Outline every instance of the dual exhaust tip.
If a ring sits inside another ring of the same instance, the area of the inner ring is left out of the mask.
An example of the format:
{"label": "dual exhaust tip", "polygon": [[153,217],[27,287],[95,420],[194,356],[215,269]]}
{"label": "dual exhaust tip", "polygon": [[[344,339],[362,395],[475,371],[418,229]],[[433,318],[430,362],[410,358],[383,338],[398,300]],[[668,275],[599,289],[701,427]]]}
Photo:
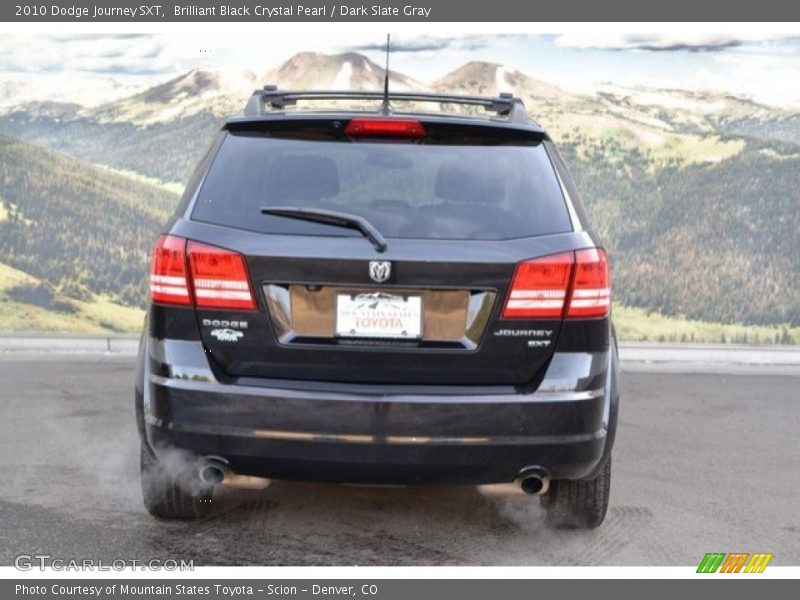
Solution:
{"label": "dual exhaust tip", "polygon": [[[207,486],[216,487],[220,485],[227,479],[231,479],[232,473],[227,463],[224,459],[216,457],[205,457],[199,461],[198,470],[199,479]],[[517,477],[516,482],[522,492],[529,495],[541,495],[546,493],[549,488],[550,478],[543,469],[536,467],[531,467],[522,470]]]}

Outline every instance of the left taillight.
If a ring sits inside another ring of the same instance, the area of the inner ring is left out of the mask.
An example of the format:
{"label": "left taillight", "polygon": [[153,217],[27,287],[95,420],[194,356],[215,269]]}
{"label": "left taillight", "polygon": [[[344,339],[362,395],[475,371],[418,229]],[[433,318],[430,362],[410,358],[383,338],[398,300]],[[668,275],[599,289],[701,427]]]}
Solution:
{"label": "left taillight", "polygon": [[154,246],[150,280],[150,295],[153,302],[178,305],[191,305],[192,301],[189,288],[185,251],[186,239],[169,235],[161,235]]}
{"label": "left taillight", "polygon": [[255,310],[256,307],[244,258],[241,254],[229,250],[191,241],[189,241],[187,247],[188,260],[197,308],[211,308],[245,310]]}
{"label": "left taillight", "polygon": [[189,306],[194,305],[200,308],[246,310],[256,310],[255,303],[244,258],[241,254],[226,249],[187,240],[178,236],[161,235],[154,248],[150,285],[151,300],[156,303]]}

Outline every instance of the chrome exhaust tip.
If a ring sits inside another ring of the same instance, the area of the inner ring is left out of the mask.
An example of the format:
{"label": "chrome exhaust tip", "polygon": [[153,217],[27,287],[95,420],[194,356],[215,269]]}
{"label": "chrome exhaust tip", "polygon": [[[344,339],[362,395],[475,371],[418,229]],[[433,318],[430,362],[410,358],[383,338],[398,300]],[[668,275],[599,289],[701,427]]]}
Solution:
{"label": "chrome exhaust tip", "polygon": [[200,460],[198,471],[199,479],[205,484],[209,486],[215,487],[223,483],[230,473],[227,463],[223,459],[212,457],[208,457]]}
{"label": "chrome exhaust tip", "polygon": [[539,468],[527,468],[520,472],[517,478],[518,485],[523,492],[530,495],[541,495],[546,493],[549,488],[550,478],[544,470]]}

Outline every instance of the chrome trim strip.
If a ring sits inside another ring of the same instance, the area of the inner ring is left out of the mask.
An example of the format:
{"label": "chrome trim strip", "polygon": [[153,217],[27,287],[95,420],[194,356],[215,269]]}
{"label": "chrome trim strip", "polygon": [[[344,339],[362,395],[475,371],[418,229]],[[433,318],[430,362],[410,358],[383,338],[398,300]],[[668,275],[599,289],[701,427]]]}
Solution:
{"label": "chrome trim strip", "polygon": [[152,384],[178,389],[186,389],[214,394],[227,394],[292,399],[363,402],[451,404],[455,401],[465,404],[475,403],[479,404],[496,403],[524,404],[528,402],[570,402],[596,399],[604,395],[604,388],[581,391],[566,391],[562,389],[539,390],[531,394],[492,394],[482,395],[454,394],[450,395],[378,394],[359,394],[322,391],[297,390],[285,388],[259,387],[240,385],[232,385],[185,379],[173,379],[150,373],[150,380]]}
{"label": "chrome trim strip", "polygon": [[534,445],[562,443],[574,443],[589,442],[603,438],[607,435],[605,429],[585,434],[567,435],[479,437],[433,436],[379,436],[364,434],[340,434],[279,430],[250,429],[226,426],[186,425],[168,424],[167,428],[176,431],[199,434],[255,438],[276,441],[319,442],[334,442],[354,444],[417,445],[421,446],[436,445]]}

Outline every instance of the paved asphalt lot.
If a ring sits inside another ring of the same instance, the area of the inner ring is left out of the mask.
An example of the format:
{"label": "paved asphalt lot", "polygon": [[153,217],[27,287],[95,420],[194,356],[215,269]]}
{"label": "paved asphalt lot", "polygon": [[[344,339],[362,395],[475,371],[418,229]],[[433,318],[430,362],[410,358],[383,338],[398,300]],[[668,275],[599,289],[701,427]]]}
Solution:
{"label": "paved asphalt lot", "polygon": [[195,564],[344,565],[446,564],[575,565],[696,565],[706,551],[773,551],[775,565],[800,565],[800,371],[738,368],[712,374],[680,373],[681,368],[624,366],[623,401],[616,447],[610,512],[604,525],[595,531],[557,532],[545,528],[538,500],[523,496],[486,497],[475,488],[367,488],[275,482],[262,491],[225,490],[212,517],[197,523],[163,523],[148,517],[141,503],[138,475],[138,449],[133,410],[133,356],[0,353],[2,415],[0,429],[0,564],[11,564],[16,554],[46,553],[58,558],[194,559]]}

